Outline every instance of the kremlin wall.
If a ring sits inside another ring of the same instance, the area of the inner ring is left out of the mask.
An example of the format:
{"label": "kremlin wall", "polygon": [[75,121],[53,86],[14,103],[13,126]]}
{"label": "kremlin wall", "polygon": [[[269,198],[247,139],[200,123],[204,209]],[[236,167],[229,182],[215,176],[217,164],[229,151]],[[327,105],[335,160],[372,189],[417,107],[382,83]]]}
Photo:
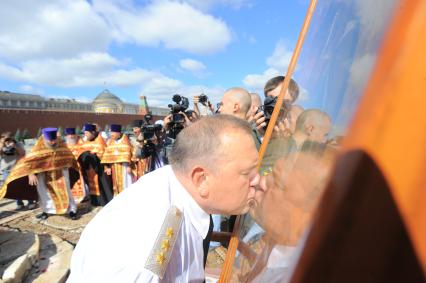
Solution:
{"label": "kremlin wall", "polygon": [[90,103],[81,102],[71,99],[62,99],[46,98],[39,95],[21,94],[4,91],[0,91],[0,132],[8,131],[15,133],[18,128],[21,132],[26,130],[31,137],[35,137],[40,128],[49,127],[59,127],[63,128],[70,127],[82,128],[83,124],[88,122],[98,124],[102,130],[108,125],[113,124],[122,124],[124,129],[135,119],[143,119],[143,115],[150,113],[154,116],[153,120],[161,119],[169,113],[168,108],[148,107],[145,95],[140,97],[140,105],[135,104],[125,103],[117,96],[105,89]]}

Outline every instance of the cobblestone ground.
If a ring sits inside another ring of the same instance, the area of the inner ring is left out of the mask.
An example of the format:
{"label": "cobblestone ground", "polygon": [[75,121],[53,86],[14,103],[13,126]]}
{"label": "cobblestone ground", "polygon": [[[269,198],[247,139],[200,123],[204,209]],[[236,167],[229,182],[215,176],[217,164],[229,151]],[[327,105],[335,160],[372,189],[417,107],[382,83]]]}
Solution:
{"label": "cobblestone ground", "polygon": [[99,208],[94,208],[88,203],[79,204],[78,211],[79,220],[72,220],[64,215],[59,215],[51,216],[46,220],[40,220],[35,217],[41,213],[40,209],[29,210],[27,209],[16,211],[16,203],[12,200],[4,199],[0,201],[0,227],[22,231],[31,231],[40,234],[53,234],[65,240],[74,245],[76,244],[84,228],[87,224],[96,214],[99,210]]}

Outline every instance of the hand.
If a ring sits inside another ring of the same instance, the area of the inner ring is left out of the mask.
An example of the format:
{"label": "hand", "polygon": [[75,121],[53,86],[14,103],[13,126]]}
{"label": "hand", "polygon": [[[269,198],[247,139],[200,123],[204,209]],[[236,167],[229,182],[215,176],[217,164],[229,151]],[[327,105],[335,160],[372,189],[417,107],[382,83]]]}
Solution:
{"label": "hand", "polygon": [[127,173],[130,174],[132,173],[132,169],[129,165],[126,169]]}
{"label": "hand", "polygon": [[193,122],[199,119],[199,115],[194,111],[192,113],[192,120]]}
{"label": "hand", "polygon": [[107,168],[109,167],[105,168],[105,172],[107,176],[108,174],[108,176],[111,175],[112,171],[111,168]]}
{"label": "hand", "polygon": [[263,111],[259,111],[258,113],[253,116],[253,118],[256,124],[256,128],[258,129],[259,133],[264,134],[264,128],[266,125],[264,114],[264,112]]}
{"label": "hand", "polygon": [[274,133],[281,137],[287,138],[287,137],[291,136],[291,132],[289,129],[288,121],[286,120],[282,120],[284,121],[279,121],[274,127]]}
{"label": "hand", "polygon": [[193,102],[194,104],[198,104],[199,102],[199,96],[193,96]]}
{"label": "hand", "polygon": [[170,114],[166,116],[163,121],[164,123],[164,129],[167,129],[169,124],[171,123],[172,119],[172,114]]}
{"label": "hand", "polygon": [[192,123],[189,119],[187,115],[183,112],[181,112],[183,111],[179,112],[179,114],[183,115],[185,120],[185,125],[188,126]]}
{"label": "hand", "polygon": [[33,186],[37,186],[38,184],[38,180],[36,175],[32,174],[30,174],[29,176],[28,174],[29,181],[29,185]]}

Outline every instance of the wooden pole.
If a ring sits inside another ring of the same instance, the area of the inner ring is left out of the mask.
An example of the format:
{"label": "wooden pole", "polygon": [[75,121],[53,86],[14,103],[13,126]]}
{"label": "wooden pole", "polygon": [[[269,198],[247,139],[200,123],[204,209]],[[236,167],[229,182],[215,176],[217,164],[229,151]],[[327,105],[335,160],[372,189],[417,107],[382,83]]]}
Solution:
{"label": "wooden pole", "polygon": [[[284,97],[287,91],[290,81],[295,69],[303,44],[305,38],[308,31],[317,2],[316,0],[311,0],[300,34],[286,74],[284,81],[268,126],[261,146],[259,152],[257,168],[260,169],[261,163],[273,131],[274,126],[276,123],[281,107],[284,101]],[[226,257],[219,280],[219,283],[225,283],[230,281],[234,261],[239,241],[239,237],[241,217],[240,215],[236,220],[229,245]]]}

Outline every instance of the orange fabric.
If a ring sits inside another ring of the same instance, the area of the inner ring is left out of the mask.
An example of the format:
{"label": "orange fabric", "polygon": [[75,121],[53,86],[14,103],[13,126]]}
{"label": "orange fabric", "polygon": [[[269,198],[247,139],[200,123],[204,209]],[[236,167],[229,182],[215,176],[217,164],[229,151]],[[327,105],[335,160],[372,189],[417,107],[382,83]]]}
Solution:
{"label": "orange fabric", "polygon": [[78,170],[76,161],[71,151],[59,140],[56,148],[50,148],[46,145],[43,137],[40,137],[28,155],[24,158],[18,161],[5,182],[0,191],[0,199],[4,197],[6,193],[8,184],[18,179],[32,174],[45,173],[46,175],[46,186],[52,199],[54,200],[57,213],[64,213],[68,207],[68,193],[65,186],[65,180],[61,169],[72,168]]}
{"label": "orange fabric", "polygon": [[103,138],[98,133],[98,136],[92,141],[85,141],[81,144],[79,145],[78,150],[78,156],[79,156],[84,152],[89,151],[93,154],[95,154],[101,159],[104,153],[106,146],[106,144]]}
{"label": "orange fabric", "polygon": [[[80,144],[75,150],[78,157],[84,152],[88,151],[93,154],[97,154],[98,158],[102,158],[106,147],[106,144],[103,138],[99,135],[92,141],[85,141]],[[87,173],[88,183],[90,195],[100,196],[100,190],[97,175],[93,168],[91,168],[87,170],[86,169]],[[83,185],[84,183],[83,179],[82,181]]]}
{"label": "orange fabric", "polygon": [[385,40],[359,109],[344,144],[346,150],[362,148],[374,158],[389,183],[393,196],[397,203],[425,272],[426,272],[426,176],[425,172],[426,164],[426,82],[425,78],[426,70],[426,38],[422,35],[426,34],[426,2],[418,0],[401,1],[401,9],[398,9]]}
{"label": "orange fabric", "polygon": [[135,182],[137,180],[145,174],[150,165],[151,160],[150,156],[149,158],[141,159],[132,159],[132,173],[135,178]]}
{"label": "orange fabric", "polygon": [[[78,180],[76,181],[71,189],[72,194],[74,199],[76,203],[80,203],[84,198],[85,196],[84,183],[82,171],[82,170],[78,163],[80,176]],[[75,145],[71,145],[67,144],[65,145],[70,149],[74,156],[76,160],[77,161],[80,151],[80,147],[83,143],[82,139],[79,137],[77,137],[77,141]]]}
{"label": "orange fabric", "polygon": [[61,168],[61,170],[56,170],[45,172],[46,179],[46,187],[49,194],[54,203],[56,212],[58,214],[62,214],[66,213],[68,209],[69,203],[68,191],[66,185],[66,181]]}
{"label": "orange fabric", "polygon": [[113,188],[113,192],[114,196],[117,195],[123,191],[123,181],[124,183],[123,176],[124,166],[121,165],[123,164],[115,163],[113,164],[112,165],[112,174]]}
{"label": "orange fabric", "polygon": [[122,163],[128,163],[130,164],[132,156],[132,146],[129,139],[124,133],[121,138],[117,142],[113,140],[109,140],[106,148],[101,160],[101,163],[105,164]]}

